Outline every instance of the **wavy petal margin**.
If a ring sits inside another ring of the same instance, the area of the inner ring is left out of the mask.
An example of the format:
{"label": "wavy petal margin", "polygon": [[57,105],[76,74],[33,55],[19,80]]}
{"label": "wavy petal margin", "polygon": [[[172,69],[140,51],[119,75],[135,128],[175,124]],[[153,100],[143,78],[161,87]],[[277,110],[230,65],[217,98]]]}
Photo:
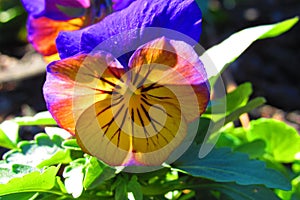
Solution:
{"label": "wavy petal margin", "polygon": [[[201,20],[202,18],[201,11],[197,4],[194,0],[159,0],[155,1],[149,0],[138,0],[133,2],[126,8],[118,12],[111,14],[98,23],[86,28],[81,31],[72,33],[66,32],[61,32],[57,39],[57,48],[62,59],[76,54],[80,52],[91,52],[97,45],[113,36],[118,35],[130,30],[134,31],[126,37],[121,37],[119,43],[108,48],[111,53],[120,49],[125,52],[136,43],[136,48],[145,43],[159,37],[165,36],[172,37],[163,32],[150,32],[144,31],[144,28],[149,27],[157,27],[169,29],[177,31],[190,37],[195,41],[199,40],[201,32]],[[70,42],[70,38],[79,36],[79,40]],[[192,43],[188,43],[195,46],[196,42]],[[179,38],[170,38],[174,40]],[[140,41],[144,41],[141,45]]]}

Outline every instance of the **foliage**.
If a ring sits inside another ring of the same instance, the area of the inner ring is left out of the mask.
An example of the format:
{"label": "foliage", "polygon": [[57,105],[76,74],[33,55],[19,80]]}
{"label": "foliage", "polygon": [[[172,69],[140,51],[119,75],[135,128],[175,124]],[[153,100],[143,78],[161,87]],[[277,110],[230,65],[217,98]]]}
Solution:
{"label": "foliage", "polygon": [[[266,101],[262,98],[250,99],[252,88],[250,83],[245,83],[223,97],[212,100],[210,106],[201,118],[197,136],[194,142],[186,152],[170,166],[166,166],[158,170],[146,173],[127,173],[121,169],[114,169],[93,157],[83,153],[74,138],[66,138],[65,131],[48,126],[54,126],[55,122],[47,112],[40,113],[33,117],[22,117],[3,122],[0,126],[0,145],[5,148],[10,149],[4,156],[0,164],[0,191],[1,199],[153,199],[234,199],[243,200],[266,199],[298,199],[300,195],[300,163],[299,159],[300,149],[300,137],[295,130],[282,122],[270,119],[252,120],[248,128],[236,127],[233,122],[242,114],[250,111]],[[207,51],[211,59],[220,62],[217,66],[220,73],[232,62],[255,40],[276,36],[286,31],[296,23],[299,18],[295,18],[281,23],[247,29],[236,33],[227,40]],[[47,126],[45,133],[40,133],[36,135],[33,141],[20,141],[18,134],[19,126]],[[205,156],[200,156],[199,151],[202,147],[205,135],[211,125],[214,127],[207,142],[217,141],[216,146],[210,149]],[[224,116],[219,116],[211,110],[221,105],[226,100],[226,110]],[[237,39],[244,42],[236,44],[238,48],[228,52],[228,44]],[[219,52],[223,52],[224,59],[219,57]],[[250,32],[256,35],[248,37]],[[214,76],[210,82],[214,84]]]}

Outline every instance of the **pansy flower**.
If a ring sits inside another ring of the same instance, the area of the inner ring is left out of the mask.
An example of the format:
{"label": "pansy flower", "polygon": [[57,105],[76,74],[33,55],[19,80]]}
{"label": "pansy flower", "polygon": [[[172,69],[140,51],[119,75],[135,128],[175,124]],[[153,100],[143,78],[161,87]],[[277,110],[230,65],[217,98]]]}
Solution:
{"label": "pansy flower", "polygon": [[60,126],[76,136],[78,142],[84,151],[93,155],[110,165],[117,166],[129,166],[133,165],[156,166],[166,161],[170,155],[182,142],[187,134],[187,126],[204,112],[209,100],[209,86],[203,65],[192,46],[196,44],[200,36],[201,30],[201,13],[196,3],[191,0],[159,0],[155,1],[145,0],[137,0],[125,9],[110,15],[98,23],[78,31],[60,33],[57,40],[57,46],[62,60],[50,63],[47,68],[47,79],[44,86],[44,95],[49,111]]}
{"label": "pansy flower", "polygon": [[[41,53],[45,58],[46,61],[58,60],[59,58],[55,42],[57,36],[60,31],[70,31],[77,30],[97,22],[113,11],[120,10],[129,5],[133,0],[128,0],[122,1],[116,0],[113,2],[101,0],[38,0],[34,1],[30,0],[22,0],[23,5],[29,14],[27,25],[28,35],[28,41],[32,43],[37,52]],[[113,10],[112,10],[111,6],[113,6]]]}
{"label": "pansy flower", "polygon": [[191,46],[182,41],[172,40],[163,37],[151,41],[138,48],[132,55],[128,64],[124,67],[112,54],[102,51],[96,51],[89,54],[79,54],[53,63],[48,66],[47,80],[44,87],[45,97],[49,110],[60,126],[75,134],[82,149],[112,166],[128,166],[132,165],[157,166],[163,163],[175,149],[179,146],[186,136],[188,123],[192,122],[203,113],[209,100],[209,87],[205,70],[201,61]]}

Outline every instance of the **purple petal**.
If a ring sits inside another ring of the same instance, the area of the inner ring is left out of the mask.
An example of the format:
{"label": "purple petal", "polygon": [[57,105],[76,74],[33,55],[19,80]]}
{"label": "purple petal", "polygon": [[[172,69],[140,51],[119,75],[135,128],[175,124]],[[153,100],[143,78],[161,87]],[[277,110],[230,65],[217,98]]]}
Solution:
{"label": "purple petal", "polygon": [[112,7],[114,11],[118,11],[123,9],[129,6],[132,2],[136,1],[137,0],[112,0],[113,4],[113,5]]}
{"label": "purple petal", "polygon": [[22,3],[26,11],[31,15],[35,17],[40,16],[43,12],[45,9],[45,1],[43,0],[21,0]]}
{"label": "purple petal", "polygon": [[69,19],[82,16],[84,13],[86,7],[87,9],[90,5],[90,0],[22,0],[22,2],[25,8],[29,14],[36,18],[44,16],[45,17],[56,20],[69,20]]}
{"label": "purple petal", "polygon": [[[66,34],[60,35],[60,37],[56,39],[56,45],[57,49],[59,45],[60,48],[65,48],[64,51],[65,53],[69,55],[73,55],[77,54],[80,50],[80,42],[82,34],[82,33],[84,29],[83,29],[76,31],[71,31],[65,32],[63,32],[68,34]],[[69,42],[64,43],[64,47],[60,46],[61,44],[60,40],[67,41]]]}
{"label": "purple petal", "polygon": [[[124,52],[128,52],[133,50],[142,44],[143,44],[158,37],[166,36],[171,39],[182,40],[191,45],[195,45],[195,41],[199,41],[201,30],[201,12],[196,2],[192,0],[159,0],[155,1],[149,0],[137,0],[125,9],[108,16],[98,23],[86,28],[79,32],[61,32],[57,39],[57,47],[62,59],[73,55],[77,53],[78,46],[80,46],[80,51],[89,52],[102,42],[114,36],[114,42],[107,41],[107,44],[101,45],[101,49],[108,51],[116,56],[120,56]],[[70,38],[78,34],[82,34],[81,40],[76,40],[75,43],[70,43]],[[182,35],[173,33],[167,30],[166,29],[170,29],[180,32]],[[165,29],[145,29],[148,27],[154,27],[167,28]],[[187,36],[191,37],[194,40],[182,39]]]}

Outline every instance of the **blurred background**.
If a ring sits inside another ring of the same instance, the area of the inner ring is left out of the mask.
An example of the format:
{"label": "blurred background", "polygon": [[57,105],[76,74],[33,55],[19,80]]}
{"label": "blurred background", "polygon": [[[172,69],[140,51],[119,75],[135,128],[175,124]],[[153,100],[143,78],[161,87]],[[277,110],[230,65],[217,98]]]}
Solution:
{"label": "blurred background", "polygon": [[[253,45],[234,63],[229,68],[226,72],[225,81],[229,76],[229,80],[237,84],[249,81],[253,84],[254,90],[254,96],[263,96],[268,100],[266,105],[250,113],[250,118],[267,117],[271,117],[284,121],[298,129],[300,132],[300,69],[299,64],[300,52],[300,26],[298,23],[294,28],[280,37],[259,41]],[[4,120],[17,116],[32,115],[37,112],[42,111],[46,109],[42,93],[42,87],[45,77],[45,69],[46,65],[38,54],[37,55],[28,43],[26,39],[26,20],[27,16],[19,0],[0,0],[0,122]],[[300,0],[293,0],[204,0],[200,2],[203,15],[203,31],[200,43],[206,49],[222,41],[235,32],[242,29],[253,26],[278,22],[296,16],[300,14]],[[27,132],[35,133],[34,129]]]}

